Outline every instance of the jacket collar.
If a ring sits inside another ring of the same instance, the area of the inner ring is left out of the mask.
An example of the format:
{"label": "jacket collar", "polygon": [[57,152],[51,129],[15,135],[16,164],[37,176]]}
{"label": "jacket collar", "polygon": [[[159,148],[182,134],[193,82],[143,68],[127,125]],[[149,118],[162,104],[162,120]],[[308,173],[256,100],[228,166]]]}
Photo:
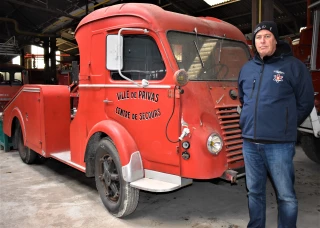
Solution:
{"label": "jacket collar", "polygon": [[253,57],[254,62],[259,63],[257,64],[268,63],[272,63],[278,61],[286,56],[292,56],[292,52],[291,48],[289,44],[283,41],[279,41],[277,45],[276,50],[272,56],[267,56],[263,58],[263,61],[260,57],[256,50],[256,52],[254,58]]}

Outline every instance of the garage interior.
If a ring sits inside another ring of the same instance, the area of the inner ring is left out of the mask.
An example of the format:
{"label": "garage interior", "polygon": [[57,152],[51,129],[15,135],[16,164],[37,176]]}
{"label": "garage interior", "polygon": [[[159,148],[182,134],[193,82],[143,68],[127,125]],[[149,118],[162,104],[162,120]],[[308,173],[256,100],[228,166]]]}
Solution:
{"label": "garage interior", "polygon": [[[156,4],[165,10],[198,17],[207,16],[215,17],[231,24],[240,29],[242,33],[246,35],[247,40],[251,40],[251,33],[254,27],[259,21],[266,20],[273,20],[277,23],[280,37],[288,37],[292,40],[299,38],[300,28],[312,25],[313,18],[310,9],[307,7],[317,2],[316,0],[298,0],[294,1],[286,0],[230,0],[219,4],[211,5],[202,0],[190,0],[186,1],[178,0],[132,1],[118,0],[70,0],[66,1],[62,0],[3,0],[0,4],[0,27],[1,31],[0,38],[0,62],[3,63],[9,62],[12,58],[19,55],[24,56],[29,52],[24,49],[29,45],[36,45],[48,49],[58,51],[62,53],[69,54],[71,59],[77,60],[78,52],[77,44],[74,37],[74,32],[78,24],[84,16],[97,9],[117,4],[132,2]],[[54,58],[56,57],[47,50],[43,58]],[[21,58],[21,65],[25,65],[25,58]],[[52,70],[54,71],[55,66],[51,66]]]}
{"label": "garage interior", "polygon": [[[0,227],[113,227],[117,228],[128,227],[152,227],[235,228],[246,227],[249,219],[247,208],[247,200],[245,184],[245,178],[240,178],[235,185],[222,181],[195,181],[193,185],[171,193],[154,193],[142,191],[137,211],[123,220],[112,217],[103,206],[95,185],[94,178],[86,178],[83,173],[52,159],[43,164],[27,165],[22,162],[17,151],[4,152],[4,148],[0,147]],[[320,4],[319,0],[230,0],[212,6],[204,0],[167,0],[141,1],[119,0],[1,0],[0,5],[0,64],[11,63],[13,58],[20,56],[20,64],[27,68],[34,68],[32,60],[38,57],[44,59],[45,66],[41,73],[47,83],[56,84],[58,81],[57,72],[59,61],[66,62],[79,61],[79,50],[74,35],[75,30],[80,21],[92,11],[117,4],[136,2],[156,4],[165,10],[197,17],[215,17],[236,26],[245,36],[250,46],[252,30],[262,20],[273,20],[277,23],[280,38],[292,42],[298,42],[301,28],[312,26],[314,21],[311,6]],[[294,162],[296,171],[296,188],[299,204],[298,228],[320,228],[320,166],[306,157],[299,144],[297,144]],[[277,227],[277,204],[272,184],[268,181],[267,190],[267,227]],[[39,56],[31,54],[31,45],[44,48],[44,54]],[[60,57],[57,62],[56,50],[60,52]]]}

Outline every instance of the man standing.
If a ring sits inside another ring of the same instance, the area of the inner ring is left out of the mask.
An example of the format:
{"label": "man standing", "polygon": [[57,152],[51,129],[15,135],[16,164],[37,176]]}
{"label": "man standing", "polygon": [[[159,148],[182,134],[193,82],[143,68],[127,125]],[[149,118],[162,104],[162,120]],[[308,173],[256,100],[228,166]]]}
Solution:
{"label": "man standing", "polygon": [[253,34],[253,44],[256,49],[255,57],[244,65],[240,72],[239,81],[239,99],[243,106],[240,118],[240,126],[242,130],[243,142],[243,152],[246,170],[246,182],[248,190],[248,199],[250,220],[247,227],[265,228],[266,212],[266,185],[268,172],[274,184],[277,195],[278,207],[278,227],[296,228],[298,205],[294,188],[294,172],[293,159],[295,152],[295,143],[297,135],[297,128],[309,115],[314,105],[314,93],[310,74],[304,63],[292,56],[291,49],[287,43],[280,41],[276,24],[271,21],[264,21],[257,25]]}

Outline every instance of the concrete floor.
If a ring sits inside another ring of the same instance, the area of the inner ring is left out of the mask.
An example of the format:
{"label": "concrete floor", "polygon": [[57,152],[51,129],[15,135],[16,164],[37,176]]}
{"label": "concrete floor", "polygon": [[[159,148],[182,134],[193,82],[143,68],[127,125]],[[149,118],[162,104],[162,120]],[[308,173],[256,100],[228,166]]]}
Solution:
{"label": "concrete floor", "polygon": [[[121,228],[126,227],[154,227],[231,228],[246,227],[248,216],[245,182],[244,178],[240,179],[236,186],[222,181],[217,184],[207,181],[195,181],[192,185],[170,193],[151,193],[141,191],[139,204],[137,210],[131,215],[123,219],[114,218],[108,213],[101,202],[95,186],[94,179],[86,178],[84,174],[54,160],[50,160],[43,165],[25,165],[20,159],[18,152],[14,151],[6,153],[0,150],[0,228],[25,227],[92,227],[96,228],[103,227]],[[295,159],[296,179],[296,189],[299,205],[298,228],[320,228],[320,165],[315,164],[306,157],[298,146]],[[276,227],[277,208],[275,196],[270,184],[268,182],[267,197],[267,227]]]}

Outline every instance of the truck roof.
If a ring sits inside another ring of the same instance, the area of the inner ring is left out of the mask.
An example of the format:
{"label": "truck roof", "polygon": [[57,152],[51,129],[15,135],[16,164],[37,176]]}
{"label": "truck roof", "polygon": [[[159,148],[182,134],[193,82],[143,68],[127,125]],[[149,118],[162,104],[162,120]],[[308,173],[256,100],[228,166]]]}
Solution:
{"label": "truck roof", "polygon": [[25,69],[23,66],[15,64],[4,63],[0,63],[0,70],[10,70],[14,69],[17,70],[21,70],[21,71]]}
{"label": "truck roof", "polygon": [[[187,31],[194,32],[195,27],[199,34],[224,37],[241,41],[246,42],[244,36],[238,28],[228,23],[212,17],[194,17],[163,10],[161,7],[152,4],[136,3],[126,3],[111,6],[94,11],[81,20],[81,21],[77,27],[76,32],[77,33],[81,27],[109,18],[112,18],[113,23],[104,24],[106,30],[111,29],[116,29],[124,27],[142,27],[149,26],[146,28],[154,31],[165,32],[170,30],[181,31]],[[137,20],[130,20],[134,18],[138,19],[142,22],[137,24]]]}

